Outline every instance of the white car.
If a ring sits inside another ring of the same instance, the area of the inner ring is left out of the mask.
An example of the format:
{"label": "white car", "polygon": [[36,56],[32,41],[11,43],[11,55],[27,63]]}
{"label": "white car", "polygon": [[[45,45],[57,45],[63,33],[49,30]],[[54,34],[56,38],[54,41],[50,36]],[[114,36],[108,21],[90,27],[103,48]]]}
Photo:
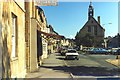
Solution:
{"label": "white car", "polygon": [[69,49],[65,55],[65,59],[75,59],[79,60],[79,56],[78,58],[79,55],[75,49]]}

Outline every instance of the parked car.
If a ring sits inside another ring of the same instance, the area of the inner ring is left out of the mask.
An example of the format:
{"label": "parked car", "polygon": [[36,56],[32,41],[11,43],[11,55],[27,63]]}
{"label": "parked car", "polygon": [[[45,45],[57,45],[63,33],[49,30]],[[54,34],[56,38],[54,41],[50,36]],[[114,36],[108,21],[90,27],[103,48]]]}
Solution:
{"label": "parked car", "polygon": [[112,54],[112,49],[108,48],[106,49],[108,54]]}
{"label": "parked car", "polygon": [[117,50],[117,55],[120,55],[120,49]]}
{"label": "parked car", "polygon": [[65,54],[67,51],[67,49],[62,49],[61,51],[61,55],[64,56],[65,56]]}
{"label": "parked car", "polygon": [[89,53],[92,54],[107,54],[108,52],[106,49],[102,48],[94,48],[90,50]]}
{"label": "parked car", "polygon": [[79,56],[78,58],[79,55],[75,49],[69,49],[65,55],[65,59],[74,59],[75,61],[75,59],[79,60]]}
{"label": "parked car", "polygon": [[89,48],[86,50],[86,54],[87,53],[91,52],[94,48]]}
{"label": "parked car", "polygon": [[118,50],[114,50],[112,53],[115,55],[120,55],[120,49],[116,49]]}

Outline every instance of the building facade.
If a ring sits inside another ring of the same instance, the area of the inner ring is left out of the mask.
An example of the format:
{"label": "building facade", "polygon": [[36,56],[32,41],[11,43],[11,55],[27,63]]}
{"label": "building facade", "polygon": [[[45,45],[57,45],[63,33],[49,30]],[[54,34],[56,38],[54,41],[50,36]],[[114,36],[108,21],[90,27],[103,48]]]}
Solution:
{"label": "building facade", "polygon": [[37,11],[35,11],[35,3],[31,1],[27,2],[25,2],[25,11],[26,9],[25,18],[25,34],[26,48],[26,64],[27,72],[32,72],[37,71],[38,67],[37,60],[37,21],[39,21],[36,16],[37,12],[36,14]]}
{"label": "building facade", "polygon": [[88,20],[82,28],[81,30],[80,28],[79,34],[81,38],[82,38],[89,34],[91,36],[94,38],[94,45],[92,45],[98,47],[102,46],[102,43],[104,39],[104,34],[105,30],[100,24],[100,16],[98,16],[98,21],[95,20],[94,15],[94,9],[92,5],[92,3],[91,1],[88,9]]}
{"label": "building facade", "polygon": [[[38,50],[39,52],[38,51],[39,55],[39,63],[41,66],[43,59],[44,59],[48,57],[48,42],[46,38],[46,36],[47,35],[43,34],[44,33],[48,33],[49,32],[47,26],[47,21],[43,10],[41,10],[43,9],[37,6],[35,7],[39,10],[38,11],[40,22],[40,29],[38,31],[39,34],[38,39],[39,41],[37,45],[38,45]],[[39,53],[40,51],[42,53]],[[42,34],[41,32],[42,32],[43,32]]]}
{"label": "building facade", "polygon": [[[48,50],[49,38],[50,36],[51,40],[56,42],[56,39],[54,39],[55,33],[54,35],[50,33],[50,29],[47,26],[47,21],[44,12],[40,7],[35,4],[34,0],[29,0],[29,2],[25,2],[24,0],[21,2],[20,2],[16,0],[9,0],[11,1],[4,2],[4,1],[0,3],[0,34],[2,38],[0,38],[0,42],[2,50],[2,68],[0,68],[1,71],[2,69],[2,78],[25,78],[25,77],[27,73],[37,71],[39,67],[40,64],[41,66],[43,59],[44,59],[48,57]],[[51,46],[56,45],[56,43],[55,43]]]}
{"label": "building facade", "polygon": [[41,31],[47,33],[47,25],[46,27],[47,23],[46,18],[44,14],[44,12],[40,7],[40,6],[35,5],[35,3],[31,1],[29,2],[25,2],[26,15],[25,17],[26,21],[25,19],[26,22],[25,23],[26,27],[25,25],[26,29],[25,31],[26,33],[26,60],[27,72],[32,72],[37,71],[39,66],[41,65],[44,58],[47,58],[47,53],[48,55],[47,48],[47,40],[44,38],[47,37],[43,34],[41,34]]}
{"label": "building facade", "polygon": [[[1,39],[2,35],[2,23],[1,25],[2,17],[2,3],[0,3],[0,66],[1,64],[0,68],[0,72],[2,72],[2,37]],[[0,77],[2,78],[2,73],[0,73]]]}
{"label": "building facade", "polygon": [[2,77],[5,78],[24,78],[26,74],[26,70],[25,55],[25,50],[26,52],[25,47],[25,6],[24,2],[19,2],[12,0],[5,2],[4,1],[0,3],[1,4],[0,15],[2,15],[0,22],[2,26],[2,69],[3,67],[2,72]]}
{"label": "building facade", "polygon": [[112,37],[108,37],[107,40],[107,48],[119,48],[120,46],[120,40],[119,42],[120,38],[120,34],[118,33],[116,36]]}

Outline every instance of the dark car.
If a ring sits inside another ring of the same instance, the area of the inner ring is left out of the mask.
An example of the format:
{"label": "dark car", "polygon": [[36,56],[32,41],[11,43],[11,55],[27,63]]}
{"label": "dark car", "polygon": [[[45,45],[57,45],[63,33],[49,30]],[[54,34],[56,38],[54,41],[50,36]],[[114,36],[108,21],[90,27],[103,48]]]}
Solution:
{"label": "dark car", "polygon": [[118,55],[120,55],[120,49],[118,49],[117,52]]}
{"label": "dark car", "polygon": [[112,54],[116,55],[120,55],[120,49],[118,49]]}
{"label": "dark car", "polygon": [[66,49],[62,49],[61,51],[61,55],[64,56],[65,56],[65,54],[67,50]]}

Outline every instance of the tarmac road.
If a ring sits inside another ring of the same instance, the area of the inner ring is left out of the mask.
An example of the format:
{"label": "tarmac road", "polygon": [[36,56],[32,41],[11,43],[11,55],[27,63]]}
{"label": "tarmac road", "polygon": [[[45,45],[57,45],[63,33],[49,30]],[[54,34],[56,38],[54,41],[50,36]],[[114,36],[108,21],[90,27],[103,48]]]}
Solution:
{"label": "tarmac road", "polygon": [[[63,79],[61,80],[83,80],[81,79],[86,80],[96,80],[97,77],[97,80],[99,80],[99,78],[117,78],[117,79],[113,79],[115,80],[120,80],[120,79],[118,79],[118,73],[119,75],[120,73],[120,69],[117,69],[119,68],[107,62],[106,63],[106,59],[114,59],[117,57],[113,55],[90,55],[80,54],[79,57],[81,59],[77,60],[65,60],[65,56],[61,56],[60,53],[52,53],[54,54],[50,54],[50,56],[46,59],[44,59],[43,64],[42,64],[37,72],[27,73],[26,78],[41,78],[41,80],[45,78],[49,79],[50,78],[54,80],[58,80],[58,78],[62,78],[59,80]],[[104,80],[109,80],[107,79],[101,79]],[[108,79],[111,80],[112,80],[112,79]]]}
{"label": "tarmac road", "polygon": [[69,69],[69,71],[73,77],[74,78],[114,78],[112,77],[118,78],[119,75],[120,77],[120,68],[117,67],[105,61],[108,59],[114,59],[117,57],[114,55],[106,55],[98,54],[100,55],[96,54],[97,55],[93,54],[95,55],[87,54],[88,55],[83,54],[80,54],[79,57],[81,59],[77,60],[64,60],[66,65]]}

